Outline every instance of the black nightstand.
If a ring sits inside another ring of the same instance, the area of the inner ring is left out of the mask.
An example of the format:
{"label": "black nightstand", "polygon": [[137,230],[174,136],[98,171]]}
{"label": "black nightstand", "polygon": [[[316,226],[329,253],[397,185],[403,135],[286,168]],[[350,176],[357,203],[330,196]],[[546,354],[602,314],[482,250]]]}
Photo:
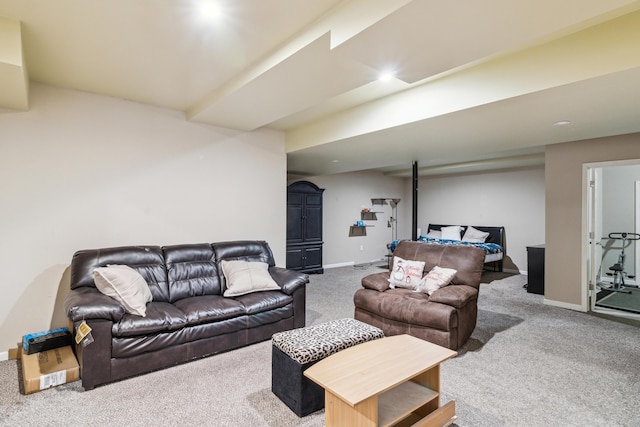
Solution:
{"label": "black nightstand", "polygon": [[528,276],[527,292],[537,294],[544,295],[545,253],[545,245],[529,246],[527,248]]}

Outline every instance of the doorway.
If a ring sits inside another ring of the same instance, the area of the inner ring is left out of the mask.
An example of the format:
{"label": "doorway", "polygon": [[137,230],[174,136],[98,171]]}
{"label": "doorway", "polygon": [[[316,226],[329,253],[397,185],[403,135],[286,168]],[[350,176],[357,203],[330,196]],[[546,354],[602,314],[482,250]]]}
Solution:
{"label": "doorway", "polygon": [[586,165],[588,181],[587,206],[587,217],[589,233],[588,244],[588,278],[585,288],[590,311],[612,316],[640,320],[640,277],[636,278],[636,273],[640,271],[640,159],[626,161],[598,163]]}

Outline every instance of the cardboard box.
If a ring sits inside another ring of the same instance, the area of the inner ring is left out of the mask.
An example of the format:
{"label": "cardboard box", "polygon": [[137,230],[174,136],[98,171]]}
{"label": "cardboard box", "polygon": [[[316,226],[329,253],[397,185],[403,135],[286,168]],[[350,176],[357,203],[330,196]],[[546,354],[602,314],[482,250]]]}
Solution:
{"label": "cardboard box", "polygon": [[55,386],[78,380],[80,377],[79,365],[71,347],[67,346],[28,355],[22,352],[21,357],[24,387],[25,394],[29,394]]}

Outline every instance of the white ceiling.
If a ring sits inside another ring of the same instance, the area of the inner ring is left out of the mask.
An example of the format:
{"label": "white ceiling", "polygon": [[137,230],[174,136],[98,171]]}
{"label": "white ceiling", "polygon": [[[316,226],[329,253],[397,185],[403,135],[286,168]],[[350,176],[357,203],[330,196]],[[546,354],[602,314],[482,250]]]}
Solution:
{"label": "white ceiling", "polygon": [[[407,175],[413,161],[417,161],[423,173],[434,174],[541,165],[546,144],[640,131],[640,1],[623,0],[456,0],[207,0],[219,4],[223,13],[219,20],[206,20],[198,13],[200,0],[0,0],[0,111],[28,110],[29,80],[184,111],[186,120],[249,131],[265,126],[285,131],[290,173],[314,175],[373,169],[400,176]],[[377,81],[380,71],[395,70],[395,78],[385,82]],[[553,126],[558,120],[571,120],[568,126]]]}

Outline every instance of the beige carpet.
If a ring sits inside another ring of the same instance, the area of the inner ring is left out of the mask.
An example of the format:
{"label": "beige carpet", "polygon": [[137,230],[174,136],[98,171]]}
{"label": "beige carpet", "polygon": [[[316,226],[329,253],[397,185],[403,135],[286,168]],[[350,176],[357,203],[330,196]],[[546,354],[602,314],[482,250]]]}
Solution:
{"label": "beige carpet", "polygon": [[[544,305],[542,296],[527,293],[522,287],[527,277],[488,272],[483,278],[488,284],[481,285],[478,326],[458,357],[442,364],[443,402],[456,399],[459,427],[508,426],[640,426],[640,328],[585,314]],[[16,361],[0,362],[0,426],[67,426],[71,425],[122,426],[300,426],[319,427],[325,425],[322,411],[301,419],[296,416],[270,392],[270,341],[101,387],[85,392],[77,382],[26,396],[19,393],[18,368]],[[381,270],[376,267],[330,269],[324,275],[313,275],[308,290],[308,324],[315,324],[337,318],[352,317],[353,307],[351,298],[363,275]]]}

